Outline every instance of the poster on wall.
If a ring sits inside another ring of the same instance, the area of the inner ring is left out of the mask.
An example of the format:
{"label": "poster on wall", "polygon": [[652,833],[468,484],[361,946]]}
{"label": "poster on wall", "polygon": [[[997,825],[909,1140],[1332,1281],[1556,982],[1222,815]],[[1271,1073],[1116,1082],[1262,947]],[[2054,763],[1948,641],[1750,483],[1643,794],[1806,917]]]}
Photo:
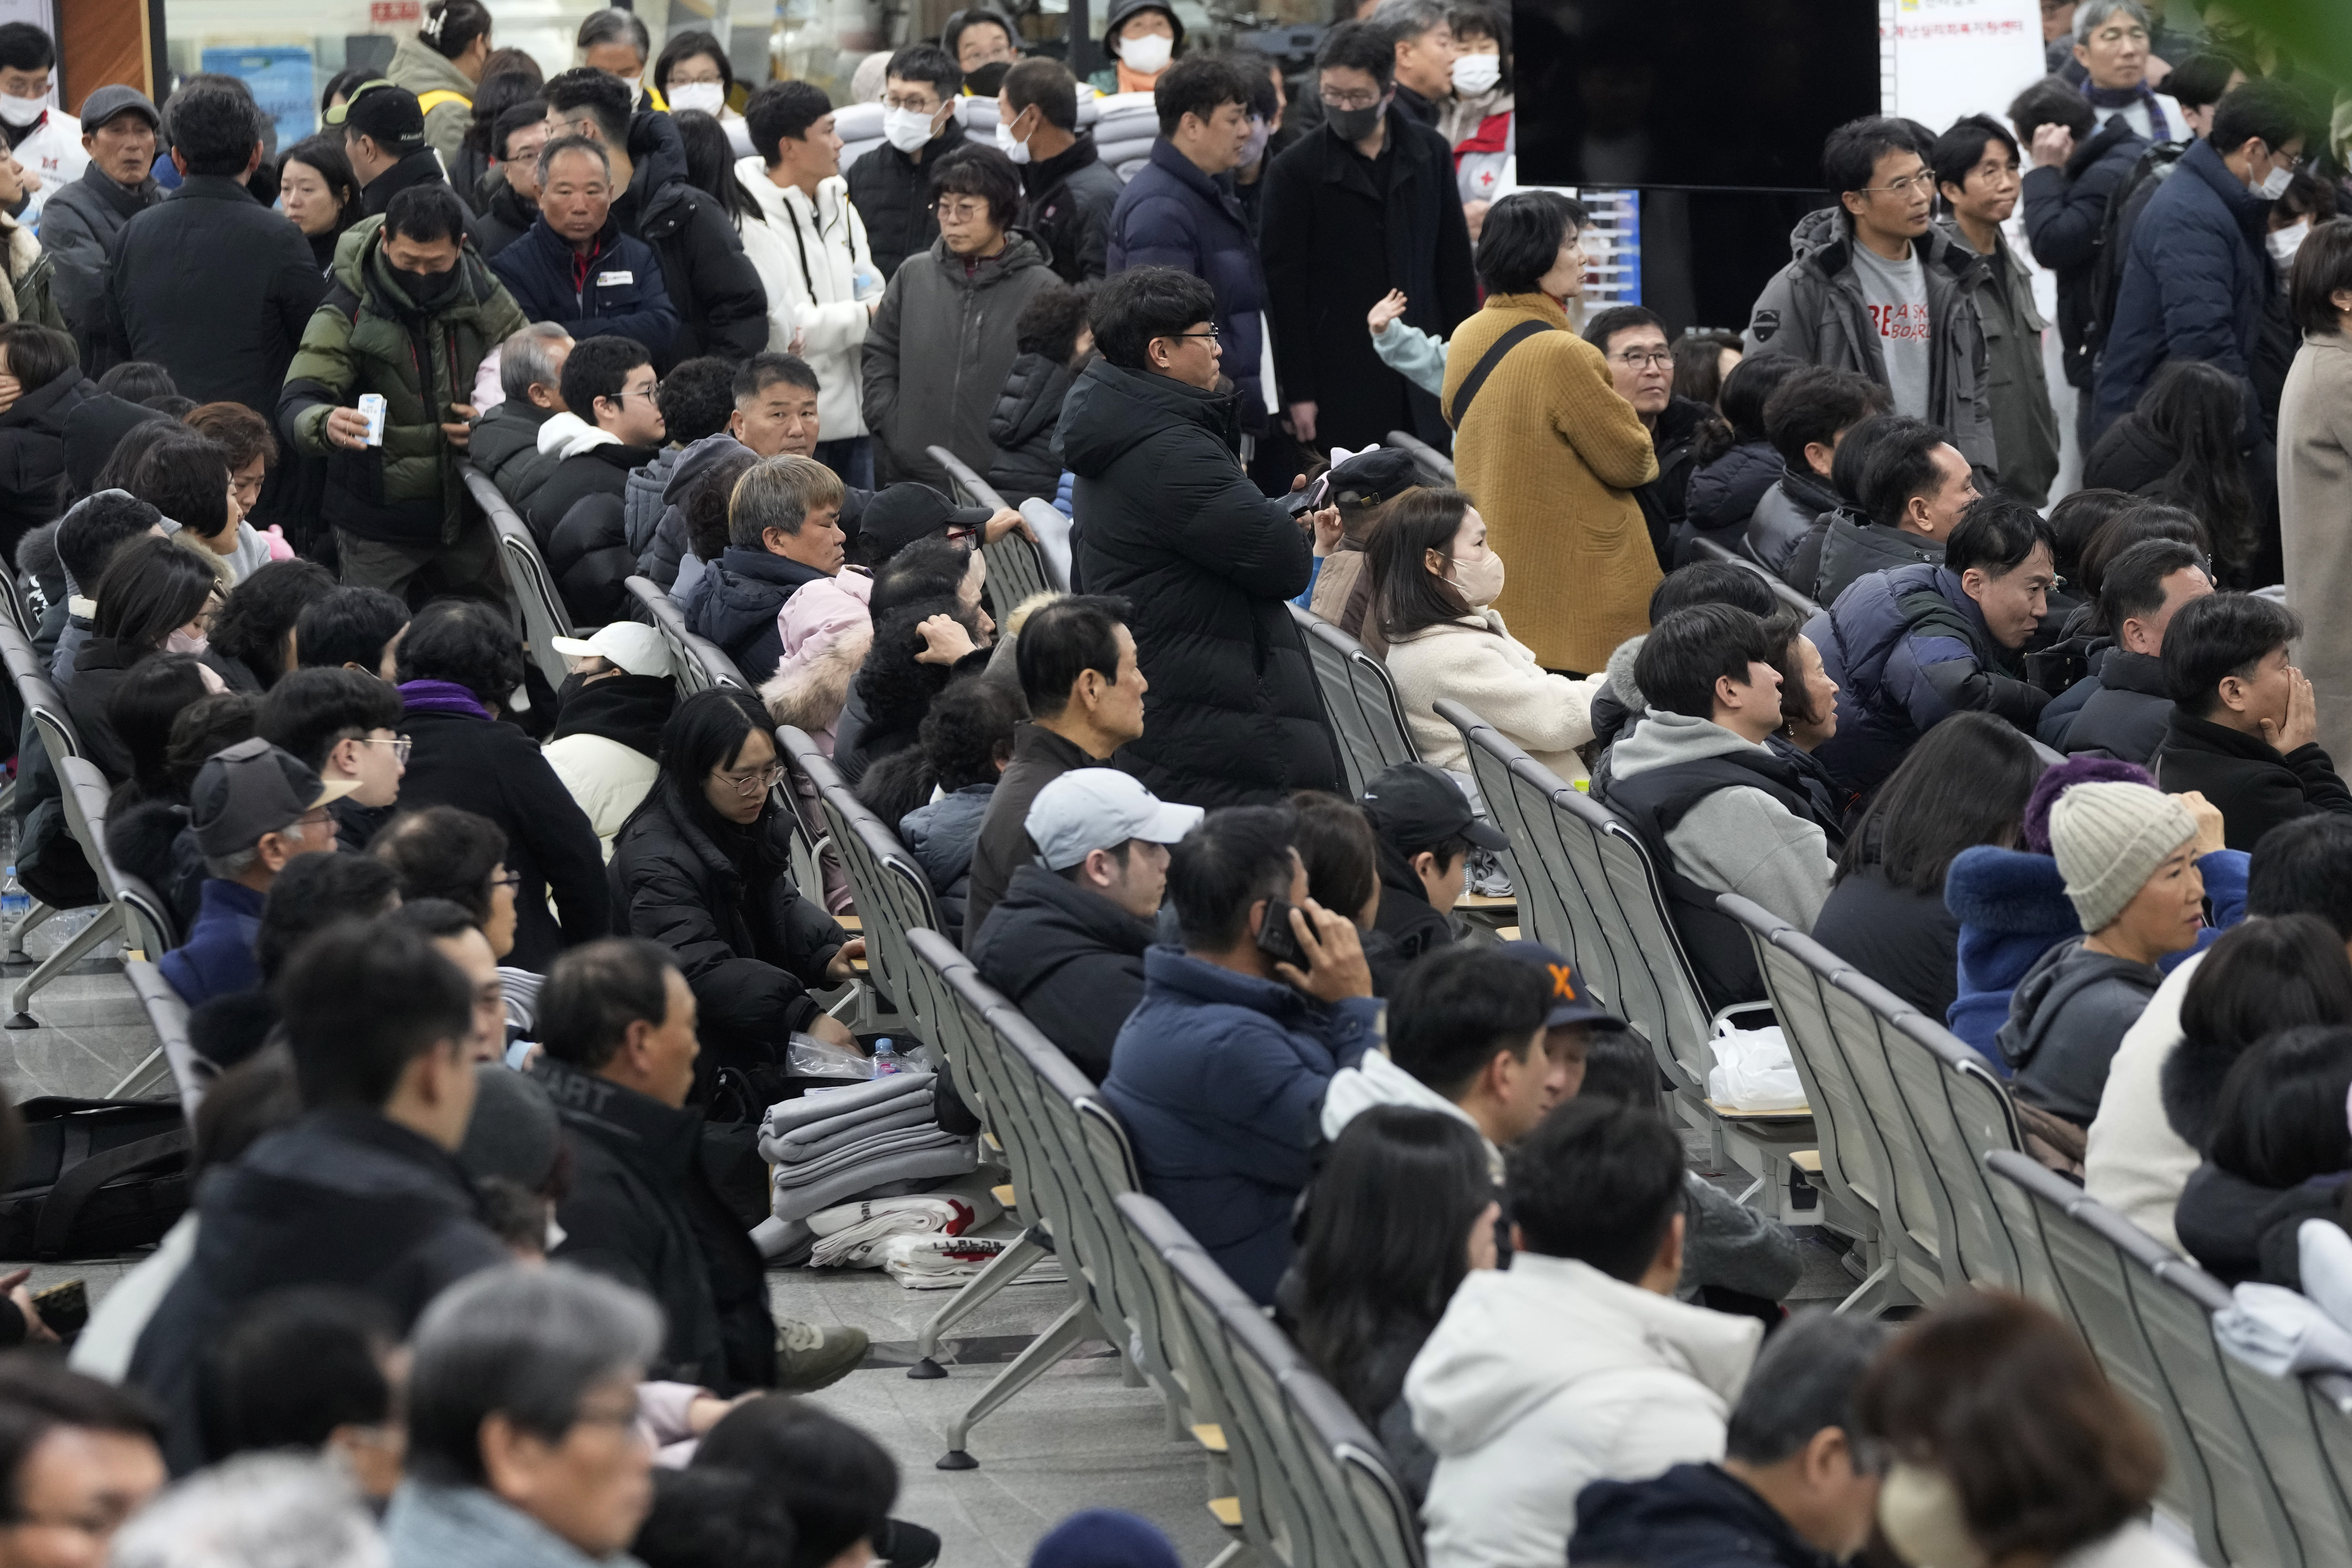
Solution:
{"label": "poster on wall", "polygon": [[283,148],[314,132],[319,125],[319,107],[313,87],[313,53],[301,46],[259,46],[247,47],[207,47],[201,52],[202,70],[237,77],[246,82],[262,110],[275,123],[277,146]]}
{"label": "poster on wall", "polygon": [[1939,132],[1965,115],[1981,113],[2002,116],[2016,94],[2044,74],[2039,0],[1895,0],[1881,13],[1892,39],[1894,99],[1887,112],[1920,121]]}

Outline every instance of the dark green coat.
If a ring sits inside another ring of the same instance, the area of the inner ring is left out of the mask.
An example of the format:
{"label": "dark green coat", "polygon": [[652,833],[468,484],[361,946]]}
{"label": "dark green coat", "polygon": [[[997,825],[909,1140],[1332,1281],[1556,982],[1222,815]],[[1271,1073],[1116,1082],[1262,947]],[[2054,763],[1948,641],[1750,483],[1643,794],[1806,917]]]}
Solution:
{"label": "dark green coat", "polygon": [[[437,426],[457,418],[448,408],[468,399],[480,361],[526,321],[525,316],[469,243],[461,257],[462,281],[437,305],[420,312],[393,281],[380,254],[380,216],[355,224],[338,243],[330,291],[306,327],[279,401],[278,419],[286,437],[300,451],[327,458],[326,521],[361,538],[411,546],[454,542],[465,513],[461,455],[448,444]],[[330,446],[324,434],[328,414],[373,391],[387,402],[383,445],[353,451]]]}

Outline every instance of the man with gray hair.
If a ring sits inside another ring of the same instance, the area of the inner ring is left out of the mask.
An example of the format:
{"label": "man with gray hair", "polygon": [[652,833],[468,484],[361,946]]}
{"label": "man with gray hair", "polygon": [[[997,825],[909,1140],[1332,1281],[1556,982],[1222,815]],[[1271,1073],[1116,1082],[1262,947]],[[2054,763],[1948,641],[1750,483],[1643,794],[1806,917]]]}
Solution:
{"label": "man with gray hair", "polygon": [[833,471],[808,458],[784,454],[762,460],[738,482],[730,506],[729,545],[707,571],[702,590],[687,609],[688,629],[719,646],[755,686],[773,676],[782,652],[777,616],[786,599],[804,584],[837,574],[845,560],[845,536],[839,522],[845,489]]}
{"label": "man with gray hair", "polygon": [[552,1564],[619,1562],[652,1504],[651,1448],[636,1431],[637,1385],[660,1351],[663,1315],[649,1298],[614,1282],[557,1263],[538,1270],[513,1267],[483,1272],[445,1291],[424,1314],[415,1332],[407,1393],[408,1473],[385,1518],[393,1568],[450,1568],[454,1564]]}
{"label": "man with gray hair", "polygon": [[2147,79],[2152,58],[2152,27],[2147,11],[2138,0],[2082,0],[2075,9],[2072,58],[2085,75],[2080,89],[2102,119],[2119,114],[2137,134],[2152,142],[2179,139],[2188,132],[2187,119],[2178,100],[2156,91]]}
{"label": "man with gray hair", "polygon": [[561,375],[575,340],[559,321],[535,321],[512,333],[500,346],[497,358],[500,398],[473,422],[467,460],[499,489],[519,514],[524,514],[561,459],[560,450],[541,452],[538,440],[549,418],[569,411],[561,393]]}
{"label": "man with gray hair", "polygon": [[191,824],[205,863],[199,913],[183,943],[162,956],[158,966],[188,1006],[262,984],[255,948],[268,894],[280,871],[298,856],[335,850],[338,831],[327,805],[362,786],[355,780],[327,781],[292,754],[257,737],[228,747],[205,763],[190,789]]}
{"label": "man with gray hair", "polygon": [[165,1494],[117,1533],[108,1562],[115,1568],[387,1568],[390,1559],[373,1517],[346,1475],[331,1462],[285,1451],[241,1455],[192,1477]]}
{"label": "man with gray hair", "polygon": [[1858,1430],[1853,1405],[1864,1375],[1888,1332],[1884,1325],[1817,1309],[1797,1316],[1779,1330],[1759,1352],[1727,1425],[1725,1458],[1718,1464],[1682,1464],[1648,1481],[1594,1481],[1579,1495],[1570,1563],[1636,1562],[1661,1568],[1829,1568],[1861,1550],[1872,1534],[1882,1467]]}
{"label": "man with gray hair", "polygon": [[1396,109],[1416,122],[1434,130],[1443,109],[1452,99],[1452,66],[1457,51],[1446,5],[1441,0],[1381,0],[1368,20],[1389,35],[1395,51],[1393,76]]}

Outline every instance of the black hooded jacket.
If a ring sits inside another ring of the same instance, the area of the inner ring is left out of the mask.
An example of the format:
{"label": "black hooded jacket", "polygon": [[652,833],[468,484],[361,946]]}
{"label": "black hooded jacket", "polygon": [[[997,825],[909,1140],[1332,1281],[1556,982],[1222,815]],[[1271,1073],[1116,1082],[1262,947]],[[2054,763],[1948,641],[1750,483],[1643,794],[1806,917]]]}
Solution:
{"label": "black hooded jacket", "polygon": [[698,594],[686,614],[690,630],[719,646],[744,676],[756,684],[773,676],[782,650],[776,617],[785,600],[799,588],[827,574],[767,550],[730,544],[718,562],[709,563]]}
{"label": "black hooded jacket", "polygon": [[1016,507],[1032,497],[1054,500],[1063,468],[1055,439],[1064,401],[1076,379],[1072,370],[1039,353],[1023,353],[1014,360],[988,425],[988,437],[997,450],[996,460],[986,478],[1008,505]]}
{"label": "black hooded jacket", "polygon": [[607,1276],[652,1298],[663,1310],[667,1333],[660,1360],[648,1375],[698,1384],[724,1396],[775,1384],[775,1326],[768,1307],[763,1259],[709,1175],[702,1153],[704,1116],[698,1105],[680,1109],[548,1057],[535,1069],[561,1116],[572,1161],[569,1189],[555,1215],[565,1237],[551,1258]]}
{"label": "black hooded jacket", "polygon": [[960,119],[951,114],[940,133],[924,145],[919,164],[886,142],[859,157],[845,173],[846,193],[865,225],[873,261],[887,282],[908,256],[927,250],[939,235],[937,217],[930,205],[929,178],[943,156],[966,143],[967,135]]}
{"label": "black hooded jacket", "polygon": [[633,116],[626,150],[635,168],[629,186],[614,199],[611,211],[624,231],[649,245],[658,257],[670,301],[680,316],[680,326],[667,353],[650,344],[661,372],[684,360],[712,353],[738,363],[766,349],[769,329],[765,290],[734,226],[716,200],[688,184],[683,143],[667,113],[646,111]]}
{"label": "black hooded jacket", "polygon": [[1107,1076],[1118,1031],[1143,994],[1143,953],[1154,940],[1154,925],[1128,912],[1109,899],[1034,864],[1018,866],[982,929],[965,933],[971,957],[982,978],[1005,994],[1090,1080],[1098,1083]]}
{"label": "black hooded jacket", "polygon": [[1692,471],[1685,490],[1685,514],[1689,533],[1676,566],[1699,558],[1688,549],[1688,541],[1705,537],[1737,551],[1740,535],[1765,493],[1783,477],[1786,464],[1769,442],[1759,440],[1738,444]]}
{"label": "black hooded jacket", "polygon": [[26,389],[0,416],[0,553],[13,560],[18,542],[26,532],[57,518],[61,509],[63,481],[67,469],[66,421],[77,409],[102,395],[95,384],[75,366],[38,388]]}
{"label": "black hooded jacket", "polygon": [[1097,359],[1081,374],[1065,402],[1059,435],[1066,463],[1076,474],[1076,573],[1087,592],[1125,596],[1134,607],[1129,624],[1147,680],[1145,735],[1121,751],[1119,761],[1162,798],[1209,806],[1267,801],[1299,788],[1331,789],[1339,773],[1320,697],[1287,602],[1308,584],[1311,544],[1281,504],[1260,494],[1234,456],[1235,398]]}
{"label": "black hooded jacket", "polygon": [[558,694],[557,721],[548,738],[550,742],[577,734],[597,735],[652,758],[658,758],[660,733],[678,700],[674,678],[621,672],[605,674],[593,680],[575,675],[567,679]]}
{"label": "black hooded jacket", "polygon": [[1024,195],[1019,226],[1041,238],[1050,252],[1052,268],[1065,281],[1078,285],[1106,275],[1108,235],[1111,216],[1125,184],[1115,171],[1101,162],[1091,133],[1080,132],[1072,145],[1057,156],[1031,163],[1021,169]]}

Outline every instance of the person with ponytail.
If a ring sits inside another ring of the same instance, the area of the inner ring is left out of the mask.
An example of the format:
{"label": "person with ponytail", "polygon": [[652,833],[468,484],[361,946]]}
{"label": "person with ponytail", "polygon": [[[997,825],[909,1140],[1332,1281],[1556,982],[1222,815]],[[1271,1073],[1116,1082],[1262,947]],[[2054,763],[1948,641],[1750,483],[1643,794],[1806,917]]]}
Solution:
{"label": "person with ponytail", "polygon": [[391,81],[415,93],[425,119],[426,142],[450,171],[457,168],[460,149],[473,121],[474,99],[491,50],[492,16],[482,0],[431,0],[425,7],[416,34],[401,39],[384,73]]}

